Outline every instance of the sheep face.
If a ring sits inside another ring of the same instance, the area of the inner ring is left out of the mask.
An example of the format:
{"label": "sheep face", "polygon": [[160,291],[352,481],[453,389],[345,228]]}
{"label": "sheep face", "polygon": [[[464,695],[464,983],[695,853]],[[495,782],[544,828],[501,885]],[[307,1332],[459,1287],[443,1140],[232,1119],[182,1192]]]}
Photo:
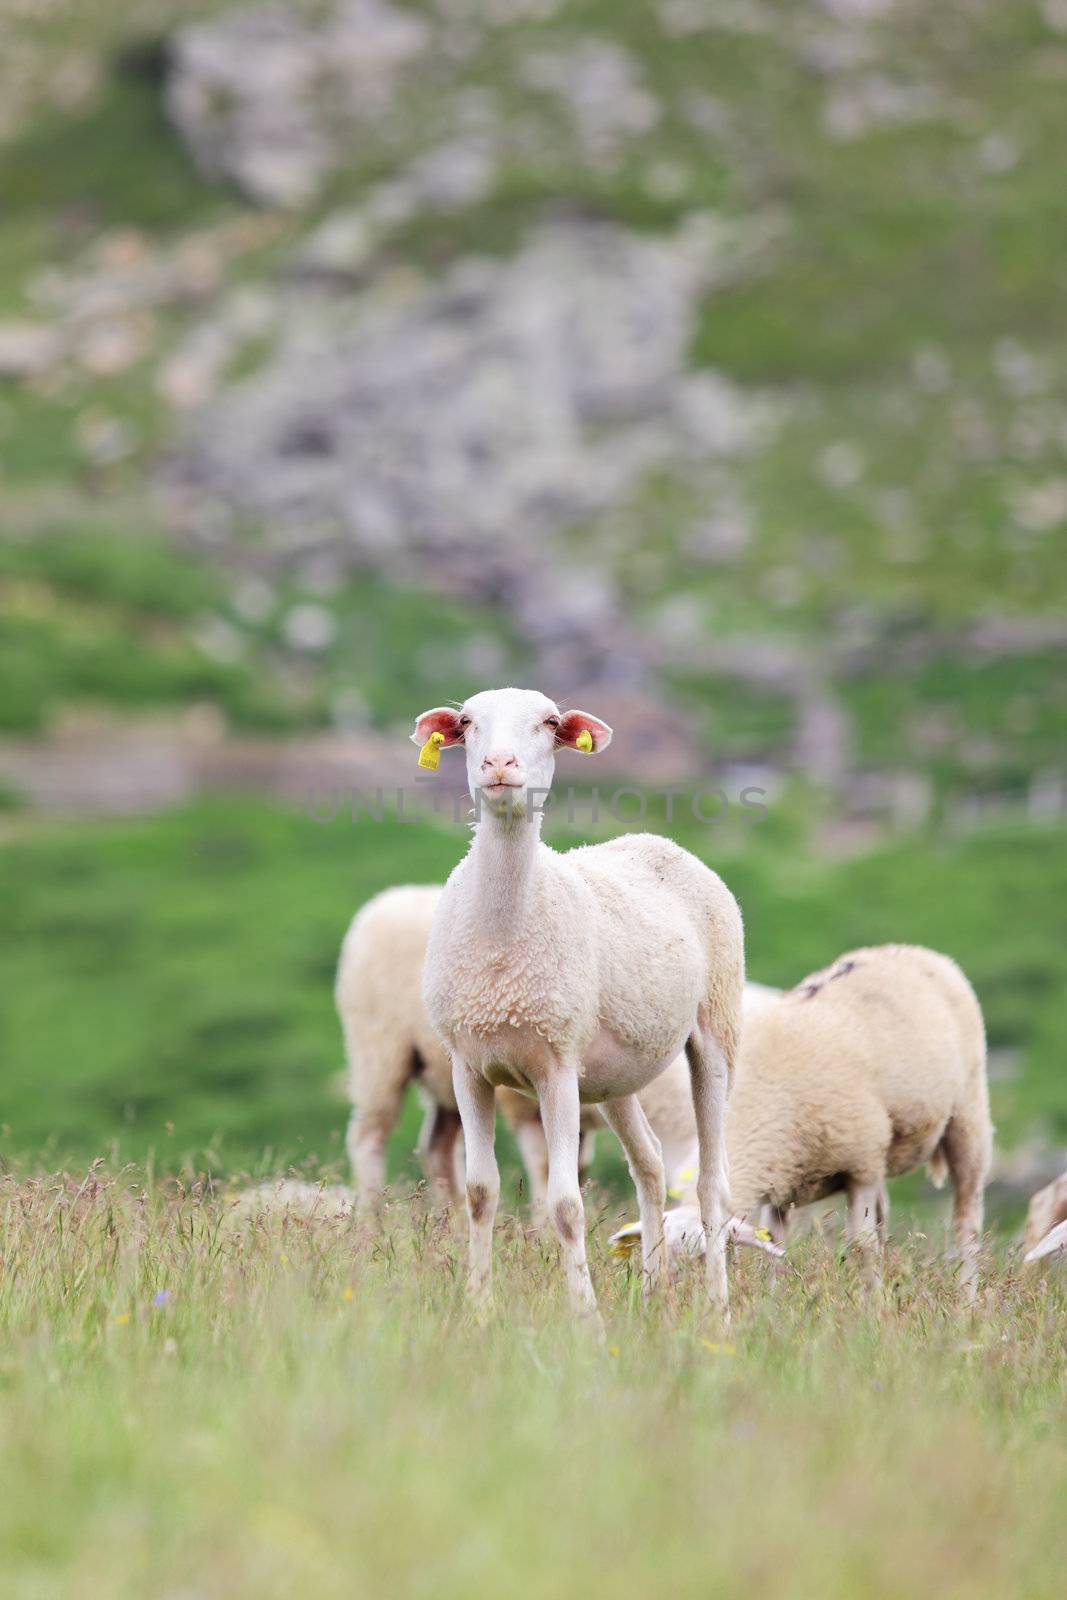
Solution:
{"label": "sheep face", "polygon": [[525,816],[530,809],[540,810],[553,780],[556,749],[567,746],[593,754],[607,747],[613,731],[597,718],[578,710],[562,712],[554,702],[537,692],[510,688],[474,694],[460,708],[437,707],[418,716],[412,740],[421,746],[435,733],[442,735],[443,747],[461,743],[465,748],[469,791],[476,805],[502,818]]}

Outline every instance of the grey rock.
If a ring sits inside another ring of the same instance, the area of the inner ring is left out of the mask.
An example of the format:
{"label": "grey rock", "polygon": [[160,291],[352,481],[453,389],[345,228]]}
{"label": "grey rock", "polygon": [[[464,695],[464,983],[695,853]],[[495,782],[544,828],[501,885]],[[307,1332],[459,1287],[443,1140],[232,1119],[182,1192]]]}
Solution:
{"label": "grey rock", "polygon": [[167,110],[203,173],[210,178],[232,182],[256,202],[286,207],[302,205],[314,197],[359,128],[373,126],[390,108],[401,74],[428,46],[430,30],[418,17],[379,0],[338,0],[308,16],[275,4],[239,10],[180,31],[174,42],[166,95]]}
{"label": "grey rock", "polygon": [[496,174],[496,163],[491,141],[484,137],[472,135],[445,142],[433,148],[415,162],[408,172],[408,180],[424,203],[442,209],[458,208],[480,202],[491,193]]}
{"label": "grey rock", "polygon": [[[610,584],[578,569],[558,540],[566,529],[624,502],[650,468],[708,462],[744,449],[760,423],[758,406],[714,374],[690,374],[685,365],[699,293],[712,268],[688,235],[666,240],[634,236],[614,227],[583,224],[542,228],[510,261],[472,259],[457,264],[440,285],[398,298],[368,294],[353,302],[295,300],[278,353],[261,371],[205,408],[181,450],[169,481],[192,515],[207,498],[274,527],[290,561],[321,543],[351,564],[370,565],[395,580],[430,577],[457,592],[508,604],[525,636],[543,651],[572,642],[581,651],[598,632],[611,634],[619,607]],[[632,647],[618,634],[622,655]]]}
{"label": "grey rock", "polygon": [[[591,166],[609,166],[660,117],[638,60],[609,40],[551,41],[515,63],[528,103],[505,116],[493,95],[446,80],[414,145],[388,113],[359,125],[360,105],[312,117],[302,86],[314,80],[326,36],[342,12],[407,17],[386,7],[328,5],[313,24],[278,9],[241,13],[181,35],[171,80],[171,108],[205,169],[270,202],[301,203],[360,138],[388,157],[389,176],[366,192],[359,207],[327,218],[301,247],[296,269],[325,279],[311,299],[296,281],[279,320],[287,331],[274,359],[233,392],[218,392],[233,332],[193,330],[159,381],[174,405],[201,413],[167,482],[182,530],[199,541],[223,542],[249,517],[262,524],[266,570],[304,571],[310,551],[348,567],[369,565],[393,580],[427,582],[506,606],[526,640],[564,675],[623,684],[641,684],[648,645],[621,626],[622,607],[612,581],[579,569],[561,534],[627,504],[647,472],[665,467],[699,475],[710,462],[746,449],[768,420],[767,408],[712,374],[685,371],[696,303],[703,291],[745,276],[775,241],[782,219],[764,216],[739,226],[698,214],[670,242],[633,238],[616,229],[579,226],[545,228],[510,262],[462,261],[437,289],[413,289],[411,272],[377,273],[390,232],[422,211],[474,205],[491,192],[503,157],[538,162],[564,147]],[[393,89],[434,38],[435,60],[447,58],[441,20],[425,21],[418,45],[409,34],[391,70]],[[437,18],[470,32],[479,7],[441,2]],[[686,181],[654,163],[646,168],[650,183]],[[346,278],[375,287],[354,300],[339,294]]]}
{"label": "grey rock", "polygon": [[521,77],[528,87],[558,98],[569,113],[582,149],[594,166],[610,167],[615,164],[628,140],[648,132],[660,120],[661,110],[655,98],[644,85],[640,67],[628,52],[613,41],[589,37],[556,49],[533,52],[522,62]]}
{"label": "grey rock", "polygon": [[56,330],[47,326],[26,322],[0,323],[0,378],[20,379],[37,376],[49,370],[61,358],[62,342]]}
{"label": "grey rock", "polygon": [[875,130],[927,121],[948,119],[955,114],[955,108],[946,95],[928,84],[900,82],[884,74],[872,72],[841,81],[829,93],[824,103],[822,119],[824,130],[832,139],[844,141],[860,138]]}

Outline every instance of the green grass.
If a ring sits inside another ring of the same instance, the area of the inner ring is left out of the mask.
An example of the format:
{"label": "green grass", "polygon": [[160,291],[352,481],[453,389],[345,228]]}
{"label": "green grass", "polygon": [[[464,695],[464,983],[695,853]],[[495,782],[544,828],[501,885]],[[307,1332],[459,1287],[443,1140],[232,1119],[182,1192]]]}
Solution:
{"label": "green grass", "polygon": [[17,732],[38,732],[56,711],[81,702],[133,710],[208,700],[220,705],[235,721],[270,727],[284,720],[284,699],[245,662],[220,662],[199,647],[195,635],[197,620],[226,606],[222,579],[198,562],[175,551],[150,530],[123,532],[90,526],[75,530],[65,526],[0,546],[0,727]]}
{"label": "green grass", "polygon": [[[162,231],[218,218],[229,208],[214,189],[199,178],[180,141],[165,118],[159,94],[161,78],[142,63],[113,61],[103,90],[83,113],[43,117],[0,158],[0,183],[14,224],[40,230],[39,248],[61,244],[64,221],[70,227],[73,208],[82,208],[81,229],[123,226]],[[16,249],[17,232],[6,248]]]}
{"label": "green grass", "polygon": [[[238,209],[233,201],[202,181],[166,118],[160,97],[161,65],[142,36],[120,30],[101,60],[101,85],[77,111],[61,111],[43,100],[41,111],[18,136],[0,147],[0,190],[4,203],[4,227],[0,245],[0,310],[24,315],[28,308],[25,292],[32,274],[48,262],[64,263],[102,231],[132,227],[159,241],[182,229],[220,220]],[[69,23],[64,45],[73,46]],[[126,27],[134,20],[126,7]]]}
{"label": "green grass", "polygon": [[463,698],[483,687],[487,675],[499,681],[521,681],[529,658],[505,615],[498,609],[444,594],[392,585],[366,575],[350,580],[328,602],[337,624],[334,640],[322,656],[316,700],[317,715],[321,720],[334,694],[356,689],[375,723],[407,728],[414,706],[439,703],[446,681],[449,699]]}
{"label": "green grass", "polygon": [[142,612],[154,619],[184,620],[220,602],[221,581],[202,565],[180,555],[149,529],[124,534],[106,526],[78,526],[61,526],[0,545],[0,578],[25,580],[48,586],[59,596],[84,604],[95,603],[132,612]]}
{"label": "green grass", "polygon": [[[416,823],[339,819],[328,825],[236,797],[141,821],[42,827],[14,818],[0,857],[0,965],[5,973],[0,1040],[4,1069],[0,1156],[82,1161],[112,1151],[193,1173],[255,1164],[268,1146],[277,1171],[290,1161],[326,1165],[341,1159],[346,1109],[336,1076],[344,1059],[330,995],[338,948],[349,919],[362,901],[394,882],[441,882],[465,849],[465,833],[445,821]],[[719,869],[740,899],[746,918],[749,970],[756,979],[789,986],[852,945],[894,940],[928,943],[957,957],[973,979],[985,1009],[991,1044],[1020,1051],[1021,1074],[994,1085],[994,1108],[1002,1139],[1011,1140],[1035,1128],[1067,1140],[1067,1096],[1062,1068],[1067,1022],[1061,996],[1067,991],[1067,858],[1062,830],[993,829],[953,843],[917,837],[858,859],[827,864],[803,847],[805,823],[800,800],[783,798],[760,826],[701,828],[678,809],[671,831]],[[418,1114],[413,1104],[394,1144],[394,1171],[410,1170]],[[620,1167],[603,1142],[601,1177],[618,1177]]]}
{"label": "green grass", "polygon": [[952,1600],[1059,1597],[1067,1548],[1067,1365],[1063,1362],[1064,1285],[990,1256],[975,1316],[960,1313],[951,1277],[919,1238],[900,1238],[891,1252],[885,1305],[865,1302],[848,1265],[817,1238],[792,1252],[796,1266],[770,1295],[764,1261],[746,1256],[733,1271],[734,1329],[727,1340],[708,1323],[692,1273],[684,1274],[674,1307],[645,1309],[626,1265],[604,1256],[604,1230],[594,1227],[589,1251],[609,1334],[603,1355],[572,1334],[561,1301],[556,1249],[502,1218],[496,1237],[497,1315],[485,1331],[473,1327],[462,1303],[462,1238],[396,1200],[379,1243],[342,1223],[245,1216],[220,1195],[97,1170],[88,1176],[0,1180],[0,1560],[13,1595],[158,1600],[194,1594],[208,1600],[495,1595],[745,1597],[885,1600],[931,1587]]}
{"label": "green grass", "polygon": [[[239,580],[169,543],[155,528],[67,522],[0,544],[0,730],[39,732],[59,709],[84,703],[125,709],[182,708],[191,701],[212,701],[235,725],[264,730],[291,730],[330,722],[338,696],[355,692],[365,713],[379,725],[408,720],[411,708],[439,698],[441,681],[447,678],[454,694],[475,692],[487,669],[507,679],[521,675],[526,657],[504,617],[489,608],[428,592],[391,586],[369,576],[354,577],[326,599],[287,581],[278,584],[264,620],[252,623],[242,618],[230,592]],[[291,606],[308,601],[327,606],[335,624],[334,637],[316,657],[299,657],[285,641],[284,620]],[[200,627],[209,621],[225,624],[237,659],[217,659],[199,640]]]}

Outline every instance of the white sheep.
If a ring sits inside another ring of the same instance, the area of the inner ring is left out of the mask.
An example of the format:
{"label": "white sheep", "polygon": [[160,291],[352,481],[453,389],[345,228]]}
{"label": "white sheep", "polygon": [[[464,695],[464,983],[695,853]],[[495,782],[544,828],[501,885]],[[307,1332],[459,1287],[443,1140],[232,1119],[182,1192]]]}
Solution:
{"label": "white sheep", "polygon": [[1025,1254],[1024,1261],[1032,1264],[1038,1260],[1067,1259],[1067,1218],[1056,1225],[1034,1246]]}
{"label": "white sheep", "polygon": [[623,1144],[638,1195],[647,1283],[654,1287],[663,1269],[664,1172],[659,1146],[636,1096],[685,1048],[690,1069],[700,1151],[698,1197],[709,1244],[706,1271],[709,1294],[725,1316],[728,1306],[724,1237],[728,1191],[724,1142],[725,1105],[739,1038],[744,965],[742,923],[736,901],[716,874],[669,839],[634,834],[560,854],[540,841],[541,821],[559,747],[601,751],[612,737],[605,723],[581,711],[564,712],[540,693],[506,688],[477,694],[458,709],[438,707],[418,717],[413,738],[423,749],[463,744],[476,819],[471,849],[449,878],[433,919],[424,972],[424,996],[430,1020],[451,1051],[455,1092],[464,1130],[470,1247],[468,1293],[481,1309],[491,1298],[492,1230],[500,1187],[494,1148],[495,1088],[509,1085],[537,1095],[549,1153],[549,1209],[559,1237],[572,1304],[581,1314],[599,1321],[586,1259],[584,1213],[578,1178],[581,1103],[597,1104]]}
{"label": "white sheep", "polygon": [[[458,1161],[460,1121],[453,1090],[451,1060],[426,1015],[422,997],[422,969],[433,915],[442,887],[407,885],[386,890],[366,903],[354,917],[342,945],[335,987],[335,999],[344,1037],[352,1111],[347,1134],[347,1147],[361,1211],[376,1207],[384,1185],[387,1142],[397,1122],[408,1084],[414,1083],[426,1109],[418,1152],[435,1200],[445,1206],[459,1195]],[[526,1170],[535,1215],[543,1211],[547,1190],[547,1151],[536,1100],[504,1088],[498,1094],[499,1109],[516,1142]],[[582,1166],[590,1161],[597,1115],[592,1107],[583,1116]]]}
{"label": "white sheep", "polygon": [[1048,1239],[1052,1236],[1067,1237],[1063,1231],[1067,1226],[1067,1172],[1033,1195],[1029,1205],[1024,1240],[1025,1260],[1029,1262],[1053,1253],[1058,1246],[1054,1244],[1052,1250],[1044,1248]]}
{"label": "white sheep", "polygon": [[[335,987],[335,999],[345,1041],[352,1114],[348,1125],[347,1146],[361,1210],[371,1210],[379,1202],[385,1179],[385,1153],[409,1084],[415,1084],[426,1112],[417,1149],[437,1204],[448,1205],[459,1196],[458,1160],[460,1127],[448,1054],[428,1021],[422,999],[422,969],[433,915],[442,886],[402,885],[383,891],[364,904],[354,918],[342,944]],[[695,1194],[698,1149],[688,1065],[683,1053],[638,1096],[661,1145],[668,1191],[675,1198]],[[517,1145],[527,1176],[532,1208],[536,1217],[544,1215],[548,1184],[548,1151],[536,1099],[511,1089],[499,1089],[498,1108]],[[605,1126],[598,1107],[583,1105],[580,1171],[585,1173],[592,1159],[596,1129]],[[744,983],[743,1017],[781,992],[758,983]]]}
{"label": "white sheep", "polygon": [[[683,1052],[639,1094],[639,1099],[662,1150],[669,1197],[693,1205],[693,1215],[699,1230],[699,1209],[695,1204],[695,1181],[699,1163],[699,1149],[687,1060]],[[742,992],[742,1047],[748,1019],[781,996],[782,990],[747,980]],[[730,1224],[739,1243],[754,1243],[748,1229],[737,1228],[737,1218]],[[729,1110],[727,1116],[727,1142],[729,1137]],[[668,1212],[667,1225],[670,1234],[671,1216]]]}
{"label": "white sheep", "polygon": [[[955,962],[920,946],[889,945],[852,951],[775,1001],[745,1015],[738,1073],[729,1108],[726,1133],[734,1210],[753,1217],[766,1205],[779,1229],[788,1210],[845,1189],[848,1199],[848,1232],[873,1272],[888,1222],[886,1180],[927,1163],[936,1184],[952,1174],[956,1239],[965,1289],[972,1295],[984,1189],[992,1149],[983,1018],[974,992]],[[693,1250],[702,1246],[699,1217],[692,1206],[681,1206],[666,1217],[667,1247]],[[676,1072],[660,1081],[675,1118],[685,1112]]]}

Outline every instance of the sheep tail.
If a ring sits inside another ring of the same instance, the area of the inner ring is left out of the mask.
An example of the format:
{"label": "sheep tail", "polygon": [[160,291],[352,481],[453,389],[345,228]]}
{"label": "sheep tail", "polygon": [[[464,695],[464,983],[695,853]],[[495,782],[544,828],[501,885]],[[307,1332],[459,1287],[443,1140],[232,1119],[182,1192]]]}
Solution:
{"label": "sheep tail", "polygon": [[928,1165],[929,1176],[935,1187],[939,1188],[943,1187],[949,1172],[949,1168],[943,1142],[937,1146],[930,1159]]}

